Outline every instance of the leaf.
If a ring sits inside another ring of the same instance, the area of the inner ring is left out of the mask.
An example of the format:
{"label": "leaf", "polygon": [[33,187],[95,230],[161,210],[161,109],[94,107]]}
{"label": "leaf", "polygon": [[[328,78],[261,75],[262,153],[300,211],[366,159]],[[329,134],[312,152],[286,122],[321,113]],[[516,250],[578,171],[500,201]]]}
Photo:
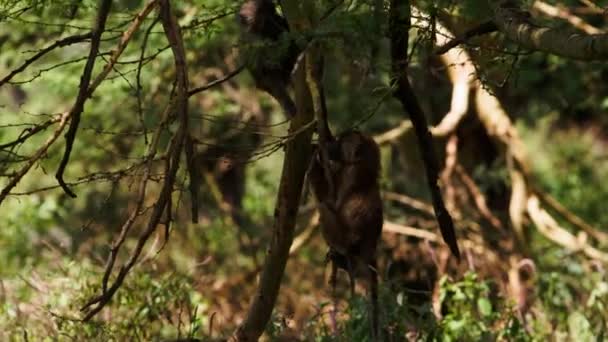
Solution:
{"label": "leaf", "polygon": [[587,319],[582,313],[576,311],[569,315],[568,320],[568,326],[570,338],[577,341],[584,342],[591,342],[597,340],[592,332],[591,325]]}
{"label": "leaf", "polygon": [[488,299],[486,298],[478,298],[477,303],[477,307],[480,314],[485,317],[490,316],[492,313],[492,305]]}

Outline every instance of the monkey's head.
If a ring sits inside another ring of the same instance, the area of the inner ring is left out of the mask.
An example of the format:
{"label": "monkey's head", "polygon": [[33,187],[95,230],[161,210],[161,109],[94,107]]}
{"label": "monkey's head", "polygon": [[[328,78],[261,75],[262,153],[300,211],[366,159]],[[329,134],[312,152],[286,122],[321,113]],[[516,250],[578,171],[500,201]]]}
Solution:
{"label": "monkey's head", "polygon": [[331,168],[337,171],[347,168],[355,169],[361,171],[357,173],[363,174],[375,181],[378,178],[380,169],[380,154],[379,147],[372,138],[356,130],[350,130],[343,133],[334,141],[329,144],[328,148],[328,152]]}
{"label": "monkey's head", "polygon": [[273,0],[249,0],[244,2],[240,8],[238,17],[241,25],[247,32],[264,35],[269,29],[280,30],[278,24],[276,23],[278,15]]}

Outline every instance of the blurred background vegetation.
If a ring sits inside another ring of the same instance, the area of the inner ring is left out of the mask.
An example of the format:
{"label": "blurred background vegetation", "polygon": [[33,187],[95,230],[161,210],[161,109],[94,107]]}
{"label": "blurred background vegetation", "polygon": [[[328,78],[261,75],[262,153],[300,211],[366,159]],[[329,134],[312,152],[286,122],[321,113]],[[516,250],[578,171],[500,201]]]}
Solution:
{"label": "blurred background vegetation", "polygon": [[[335,8],[312,33],[323,42],[326,61],[324,80],[332,129],[338,133],[354,126],[381,140],[386,223],[380,255],[382,325],[391,340],[477,341],[482,340],[544,341],[601,341],[608,327],[608,257],[608,212],[603,205],[608,201],[608,136],[608,66],[605,61],[577,61],[521,48],[498,32],[473,38],[463,46],[473,62],[476,79],[497,98],[522,144],[515,147],[488,129],[473,98],[456,130],[434,140],[443,170],[441,183],[448,207],[454,217],[464,258],[457,264],[439,237],[413,131],[404,129],[388,140],[383,134],[408,125],[401,106],[390,97],[386,2],[373,0],[351,1],[317,0],[319,13]],[[217,86],[189,97],[190,126],[196,140],[196,161],[200,166],[200,222],[192,224],[186,167],[180,169],[172,199],[172,220],[157,227],[136,264],[109,305],[88,323],[80,322],[80,308],[100,291],[109,248],[136,205],[143,159],[172,91],[175,72],[171,50],[154,11],[143,23],[107,78],[87,102],[65,178],[79,197],[70,199],[57,185],[54,174],[64,151],[64,138],[58,139],[0,204],[0,341],[69,340],[159,340],[189,337],[204,339],[229,336],[245,316],[271,234],[288,124],[273,98],[256,89],[249,73],[243,72]],[[336,323],[331,321],[332,301],[324,260],[327,248],[317,230],[313,198],[306,187],[297,219],[295,243],[265,338],[272,340],[368,341],[368,305],[362,288],[350,299],[345,274],[339,280]],[[55,49],[0,86],[0,187],[4,188],[17,171],[51,136],[57,121],[17,145],[5,146],[72,106],[90,45],[89,40]],[[432,125],[437,125],[450,109],[453,80],[446,72],[451,66],[434,53],[438,22],[455,36],[492,17],[486,0],[420,0],[410,39],[410,79]],[[0,0],[0,78],[4,78],[32,55],[61,38],[90,31],[99,6],[95,0]],[[183,33],[191,88],[200,87],[240,67],[239,36],[235,12],[241,2],[214,0],[172,2]],[[539,3],[559,9],[603,33],[608,30],[607,1],[525,1],[522,5],[539,24],[581,31],[563,16],[553,14]],[[92,77],[101,71],[122,34],[145,3],[139,0],[114,1]],[[142,211],[117,258],[121,262],[130,256],[160,189],[164,160],[157,158]],[[519,234],[513,215],[514,153],[527,154],[526,190],[529,195]],[[160,133],[160,147],[168,146],[175,123]],[[457,167],[450,166],[449,142],[457,143]],[[533,198],[540,197],[545,209],[535,211]]]}

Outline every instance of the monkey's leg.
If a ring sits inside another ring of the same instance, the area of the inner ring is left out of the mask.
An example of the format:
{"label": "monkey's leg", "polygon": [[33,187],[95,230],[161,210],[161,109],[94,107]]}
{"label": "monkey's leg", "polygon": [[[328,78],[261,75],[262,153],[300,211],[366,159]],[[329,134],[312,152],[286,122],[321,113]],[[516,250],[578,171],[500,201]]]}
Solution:
{"label": "monkey's leg", "polygon": [[378,278],[375,259],[369,266],[369,272],[371,308],[371,323],[372,341],[380,341],[379,320],[378,290]]}
{"label": "monkey's leg", "polygon": [[265,69],[256,71],[254,77],[256,81],[256,86],[270,95],[278,102],[288,119],[292,119],[297,113],[297,108],[288,91],[289,83],[282,80],[280,75],[277,75],[277,70],[271,70]]}
{"label": "monkey's leg", "polygon": [[[337,266],[335,262],[331,259],[331,264],[330,283],[332,290],[332,309],[330,315],[332,332],[336,337],[338,333],[337,324],[337,301],[338,303],[336,291],[337,281]],[[331,251],[328,254],[328,258],[332,259],[330,255]]]}
{"label": "monkey's leg", "polygon": [[350,287],[351,297],[354,297],[355,293],[355,285],[354,268],[353,261],[351,257],[347,257],[346,264],[347,268],[347,272],[349,276]]}

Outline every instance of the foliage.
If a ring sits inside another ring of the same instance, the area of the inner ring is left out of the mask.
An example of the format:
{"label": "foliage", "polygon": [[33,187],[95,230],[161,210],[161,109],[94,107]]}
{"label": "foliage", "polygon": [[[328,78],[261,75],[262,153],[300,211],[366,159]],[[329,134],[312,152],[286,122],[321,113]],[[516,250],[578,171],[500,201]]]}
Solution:
{"label": "foliage", "polygon": [[[79,197],[70,199],[58,188],[54,175],[66,145],[62,135],[0,205],[0,340],[161,340],[181,337],[212,338],[230,335],[246,313],[272,231],[287,125],[275,101],[257,89],[247,72],[189,98],[190,128],[197,138],[196,155],[206,174],[201,174],[199,223],[191,223],[188,171],[181,166],[172,198],[172,224],[161,224],[148,241],[138,262],[110,303],[92,322],[82,323],[80,308],[99,292],[110,247],[137,202],[138,185],[144,174],[143,162],[155,131],[159,130],[159,146],[141,211],[118,254],[117,269],[128,257],[144,229],[162,183],[167,148],[178,125],[160,123],[173,89],[174,61],[156,12],[151,13],[100,87],[88,98],[66,175]],[[524,218],[529,248],[521,253],[506,236],[512,231],[509,206],[511,179],[506,147],[482,127],[471,99],[470,109],[456,133],[459,140],[458,160],[503,226],[499,232],[480,213],[471,188],[448,178],[440,181],[455,210],[459,236],[471,259],[458,265],[450,260],[441,278],[429,275],[439,268],[442,244],[387,232],[380,254],[382,272],[393,262],[408,262],[404,275],[414,274],[427,287],[414,290],[384,274],[380,289],[383,334],[396,340],[437,341],[487,341],[604,340],[608,332],[608,280],[606,264],[552,242]],[[531,163],[533,184],[599,231],[608,234],[606,139],[608,96],[606,62],[582,62],[523,50],[498,32],[471,39],[465,46],[474,58],[479,78],[499,97],[522,138]],[[234,15],[238,2],[215,0],[172,1],[183,32],[191,88],[207,84],[238,68],[235,48],[241,47],[252,58],[277,59],[291,37],[304,46],[309,38],[321,42],[326,59],[324,80],[332,128],[337,133],[353,127],[378,135],[400,126],[405,117],[397,103],[391,100],[389,50],[384,38],[387,25],[386,1],[315,1],[320,10],[335,9],[310,32],[291,32],[279,46],[248,46],[240,40]],[[360,294],[352,298],[338,290],[337,336],[329,318],[334,302],[323,273],[326,245],[316,231],[290,258],[274,315],[265,332],[270,340],[369,341],[369,300]],[[53,50],[0,87],[0,145],[11,142],[72,107],[90,44],[87,40]],[[0,80],[26,60],[59,39],[88,31],[99,6],[94,0],[0,0]],[[421,10],[432,15],[411,31],[409,76],[431,122],[436,124],[450,109],[451,84],[439,59],[433,55],[433,20],[441,20],[455,33],[491,18],[490,2],[481,0],[451,1],[417,1]],[[411,130],[382,146],[383,190],[426,200],[428,196],[419,154]],[[93,74],[95,78],[145,0],[114,1]],[[57,128],[57,121],[18,145],[0,149],[0,189]],[[428,212],[386,199],[385,220],[436,233],[436,223]],[[522,314],[508,291],[511,256],[531,259],[536,270],[525,283],[528,305]],[[575,0],[554,2],[605,31],[607,18]],[[297,238],[306,234],[314,203],[306,190],[297,219]],[[566,28],[569,22],[532,12],[536,20]],[[557,222],[573,235],[580,234],[577,225],[556,214]],[[437,149],[444,158],[445,138],[437,138]],[[595,249],[606,251],[606,241],[593,241]],[[217,161],[225,156],[232,162],[226,167]],[[226,205],[231,194],[237,204]],[[474,271],[463,271],[466,262]]]}

